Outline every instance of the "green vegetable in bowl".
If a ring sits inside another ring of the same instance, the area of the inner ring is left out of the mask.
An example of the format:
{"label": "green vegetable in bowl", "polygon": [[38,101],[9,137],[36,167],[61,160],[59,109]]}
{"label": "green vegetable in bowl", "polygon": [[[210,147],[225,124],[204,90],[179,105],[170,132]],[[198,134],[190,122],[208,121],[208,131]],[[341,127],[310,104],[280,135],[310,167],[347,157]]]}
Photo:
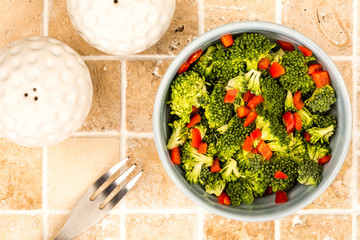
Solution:
{"label": "green vegetable in bowl", "polygon": [[172,129],[167,146],[172,152],[172,162],[180,166],[184,171],[185,180],[193,184],[199,183],[204,186],[205,191],[218,197],[220,204],[236,206],[240,204],[250,204],[256,199],[272,192],[277,193],[276,202],[278,204],[288,201],[286,194],[297,182],[304,185],[318,186],[322,178],[323,165],[331,159],[330,140],[336,129],[336,118],[329,113],[336,100],[335,91],[331,86],[329,74],[322,70],[322,66],[315,62],[316,58],[307,47],[299,46],[299,51],[289,43],[277,41],[281,48],[276,50],[275,44],[260,33],[243,33],[234,39],[230,34],[224,35],[219,43],[204,50],[198,50],[180,68],[177,75],[171,84],[169,104],[173,118],[169,125]]}

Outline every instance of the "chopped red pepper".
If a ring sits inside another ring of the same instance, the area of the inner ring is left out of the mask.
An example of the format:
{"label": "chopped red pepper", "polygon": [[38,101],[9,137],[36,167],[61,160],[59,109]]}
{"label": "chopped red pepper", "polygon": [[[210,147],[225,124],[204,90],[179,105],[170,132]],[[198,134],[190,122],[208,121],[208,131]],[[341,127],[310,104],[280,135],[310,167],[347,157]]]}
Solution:
{"label": "chopped red pepper", "polygon": [[293,100],[295,107],[299,110],[301,110],[304,106],[305,105],[302,100],[301,97],[301,93],[302,92],[298,91],[294,94]]}
{"label": "chopped red pepper", "polygon": [[300,115],[296,112],[296,113],[293,114],[295,127],[296,130],[301,131],[302,127],[302,123]]}
{"label": "chopped red pepper", "polygon": [[250,112],[248,115],[247,115],[244,123],[244,127],[246,127],[252,123],[256,118],[258,115],[255,111]]}
{"label": "chopped red pepper", "polygon": [[277,42],[284,51],[294,51],[295,49],[295,47],[290,43],[285,41],[277,40]]}
{"label": "chopped red pepper", "polygon": [[225,47],[227,48],[228,47],[232,45],[233,45],[234,41],[233,42],[233,38],[231,34],[227,34],[223,36],[220,39],[220,40],[224,46]]}
{"label": "chopped red pepper", "polygon": [[271,66],[269,70],[270,75],[274,78],[278,78],[279,77],[285,73],[285,71],[284,67],[279,64],[280,63],[274,62]]}
{"label": "chopped red pepper", "polygon": [[311,75],[315,72],[323,70],[322,69],[322,65],[319,63],[314,64],[310,65],[309,69],[308,74]]}
{"label": "chopped red pepper", "polygon": [[199,112],[201,110],[193,106],[192,107],[192,112],[190,114],[191,116]]}
{"label": "chopped red pepper", "polygon": [[219,159],[215,159],[213,162],[213,163],[210,168],[211,172],[218,172],[222,169],[220,169]]}
{"label": "chopped red pepper", "polygon": [[234,103],[235,99],[237,95],[238,91],[237,89],[230,89],[232,90],[228,90],[226,94],[224,99],[224,103]]}
{"label": "chopped red pepper", "polygon": [[191,143],[191,147],[196,148],[198,148],[201,142],[201,134],[199,130],[200,129],[195,128],[191,130],[192,139]]}
{"label": "chopped red pepper", "polygon": [[201,154],[206,154],[207,150],[207,143],[205,143],[201,142],[198,148],[198,153]]}
{"label": "chopped red pepper", "polygon": [[271,158],[273,154],[271,150],[266,143],[262,140],[261,140],[257,146],[257,148],[261,154],[266,158],[264,159],[270,160],[270,158]]}
{"label": "chopped red pepper", "polygon": [[187,71],[190,65],[190,63],[186,62],[182,64],[178,70],[178,74],[180,74]]}
{"label": "chopped red pepper", "polygon": [[260,129],[256,128],[258,129],[255,129],[252,133],[251,131],[250,135],[253,141],[261,137],[262,133],[261,133]]}
{"label": "chopped red pepper", "polygon": [[332,156],[329,155],[325,156],[319,159],[318,162],[320,165],[323,165],[328,162],[331,158],[331,157]]}
{"label": "chopped red pepper", "polygon": [[283,203],[288,201],[288,198],[286,192],[282,191],[277,191],[276,194],[275,198],[275,202],[276,204]]}
{"label": "chopped red pepper", "polygon": [[251,140],[253,139],[249,136],[248,135],[244,142],[243,146],[243,150],[246,151],[251,151],[252,149],[253,140]]}
{"label": "chopped red pepper", "polygon": [[195,125],[201,121],[201,117],[198,113],[196,114],[195,115],[191,117],[190,121],[187,125],[186,127],[189,128],[191,128],[195,126]]}
{"label": "chopped red pepper", "polygon": [[238,108],[237,111],[238,117],[241,118],[246,117],[251,111],[252,110],[248,107],[246,106],[242,106]]}
{"label": "chopped red pepper", "polygon": [[218,196],[219,204],[228,205],[230,205],[230,200],[228,196],[225,192],[223,192],[219,195],[221,196]]}
{"label": "chopped red pepper", "polygon": [[310,138],[311,140],[311,135],[306,131],[304,133],[304,137],[308,142],[312,142],[311,141]]}
{"label": "chopped red pepper", "polygon": [[247,105],[249,107],[254,110],[258,104],[262,103],[264,100],[264,98],[260,95],[253,97],[249,102]]}
{"label": "chopped red pepper", "polygon": [[258,68],[262,70],[265,70],[269,68],[270,64],[270,60],[268,58],[264,58],[260,60],[258,64]]}
{"label": "chopped red pepper", "polygon": [[181,160],[180,153],[180,148],[178,147],[176,147],[172,149],[171,156],[171,160],[174,164],[179,165],[180,163],[180,158]]}
{"label": "chopped red pepper", "polygon": [[260,154],[260,151],[256,148],[254,148],[250,151],[255,154]]}
{"label": "chopped red pepper", "polygon": [[249,102],[255,95],[256,94],[251,93],[249,89],[245,94],[244,93],[243,99],[245,102]]}
{"label": "chopped red pepper", "polygon": [[312,77],[318,89],[326,85],[330,84],[330,79],[329,75],[327,71],[317,71],[312,74]]}
{"label": "chopped red pepper", "polygon": [[289,134],[294,131],[295,127],[295,123],[293,114],[289,111],[287,112],[283,115],[283,119],[285,123],[286,127],[286,129],[288,133]]}
{"label": "chopped red pepper", "polygon": [[199,50],[192,54],[190,58],[188,59],[188,63],[190,64],[194,63],[197,59],[199,59],[203,52],[202,48],[201,50],[200,48]]}
{"label": "chopped red pepper", "polygon": [[287,179],[288,178],[286,174],[280,171],[276,171],[275,175],[274,176],[275,179]]}
{"label": "chopped red pepper", "polygon": [[265,196],[268,195],[272,194],[272,187],[267,187],[267,188],[265,192]]}
{"label": "chopped red pepper", "polygon": [[308,57],[312,55],[312,51],[309,49],[303,46],[298,46],[299,50],[302,52],[305,57]]}

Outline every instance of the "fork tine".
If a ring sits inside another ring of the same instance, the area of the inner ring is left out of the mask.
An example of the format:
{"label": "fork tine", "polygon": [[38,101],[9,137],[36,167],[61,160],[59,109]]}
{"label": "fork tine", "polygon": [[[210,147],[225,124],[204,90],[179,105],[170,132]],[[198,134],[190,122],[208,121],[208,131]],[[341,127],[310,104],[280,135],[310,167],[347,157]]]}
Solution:
{"label": "fork tine", "polygon": [[119,186],[121,182],[127,178],[137,165],[135,164],[134,164],[130,167],[118,177],[107,187],[101,191],[100,192],[96,191],[90,198],[91,200],[95,200],[100,195],[105,194],[101,197],[104,199],[118,186]]}
{"label": "fork tine", "polygon": [[128,160],[129,159],[128,157],[114,166],[104,174],[97,180],[96,181],[93,185],[97,187],[95,188],[98,188],[103,184],[105,183],[107,179],[120,169]]}
{"label": "fork tine", "polygon": [[101,208],[102,210],[106,208],[110,208],[110,209],[114,207],[126,194],[135,184],[138,180],[142,174],[143,172],[143,170],[140,171],[140,172],[135,175],[136,176],[132,178],[117,194],[102,208]]}

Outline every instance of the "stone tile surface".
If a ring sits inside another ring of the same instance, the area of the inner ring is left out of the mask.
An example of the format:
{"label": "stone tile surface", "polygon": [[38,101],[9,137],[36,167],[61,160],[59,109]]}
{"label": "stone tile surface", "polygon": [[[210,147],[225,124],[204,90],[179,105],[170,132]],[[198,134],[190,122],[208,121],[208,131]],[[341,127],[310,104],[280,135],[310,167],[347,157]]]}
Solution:
{"label": "stone tile surface", "polygon": [[204,240],[248,240],[252,239],[265,240],[275,240],[274,231],[274,222],[260,222],[258,223],[244,222],[228,219],[219,216],[213,215],[205,215],[204,219],[204,226],[203,230],[204,234]]}
{"label": "stone tile surface", "polygon": [[288,217],[281,219],[281,240],[290,240],[305,239],[309,240],[328,239],[336,239],[346,240],[351,239],[351,229],[352,219],[350,215],[293,215]]}
{"label": "stone tile surface", "polygon": [[89,114],[83,126],[79,131],[86,132],[96,131],[98,132],[115,131],[120,132],[120,103],[121,105],[120,96],[120,61],[85,61],[88,67],[92,78],[94,92],[93,93],[93,103]]}
{"label": "stone tile surface", "polygon": [[19,146],[4,139],[0,139],[0,210],[24,210],[41,209],[42,205],[42,148],[33,149]]}
{"label": "stone tile surface", "polygon": [[196,240],[196,216],[192,215],[126,215],[126,232],[128,240],[163,240],[168,239],[177,240],[181,240],[185,239],[190,240]]}
{"label": "stone tile surface", "polygon": [[137,185],[133,189],[126,197],[126,203],[128,208],[194,208],[194,204],[176,187],[165,171],[159,159],[155,147],[154,139],[128,139],[126,144],[127,146],[127,154],[132,161],[136,162],[140,169],[145,170]]}
{"label": "stone tile surface", "polygon": [[[104,239],[119,240],[120,232],[119,234],[120,225],[120,221],[119,216],[115,215],[108,215],[99,222],[99,223],[92,227],[87,230],[75,238],[73,240],[97,240]],[[61,228],[65,223],[69,215],[50,215],[48,218],[48,239],[50,240],[54,239]]]}
{"label": "stone tile surface", "polygon": [[0,235],[2,240],[17,240],[21,239],[32,240],[37,240],[42,238],[42,217],[37,215],[33,216],[23,215],[0,215]]}
{"label": "stone tile surface", "polygon": [[126,122],[128,131],[141,132],[152,132],[152,115],[156,92],[163,76],[170,63],[169,61],[127,61],[127,77],[126,104],[127,118]]}
{"label": "stone tile surface", "polygon": [[282,24],[286,25],[301,32],[315,41],[330,55],[352,55],[352,29],[353,27],[352,0],[346,0],[332,1],[328,0],[318,1],[308,0],[302,1],[282,0],[283,7],[282,16]]}
{"label": "stone tile surface", "polygon": [[41,35],[43,28],[43,0],[32,0],[28,1],[24,4],[25,1],[1,1],[0,16],[1,21],[0,28],[0,49],[9,43],[22,38],[35,35]]}
{"label": "stone tile surface", "polygon": [[48,206],[50,209],[63,210],[68,210],[72,209],[81,196],[95,180],[99,178],[104,173],[119,161],[119,140],[116,138],[71,138],[48,149]]}

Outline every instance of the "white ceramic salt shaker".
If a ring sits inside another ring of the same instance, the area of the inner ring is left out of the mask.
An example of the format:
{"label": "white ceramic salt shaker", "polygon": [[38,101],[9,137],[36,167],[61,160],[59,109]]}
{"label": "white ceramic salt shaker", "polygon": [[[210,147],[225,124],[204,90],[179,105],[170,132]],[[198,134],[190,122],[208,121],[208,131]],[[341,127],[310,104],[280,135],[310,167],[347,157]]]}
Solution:
{"label": "white ceramic salt shaker", "polygon": [[142,52],[156,43],[166,31],[170,24],[175,10],[175,0],[77,0],[67,0],[68,11],[71,21],[75,28],[87,42],[96,48],[106,53],[116,55],[127,55]]}
{"label": "white ceramic salt shaker", "polygon": [[49,37],[28,37],[11,43],[0,51],[0,135],[18,144],[30,147],[42,147],[55,144],[69,137],[83,124],[91,108],[93,89],[89,70],[79,55],[72,48],[60,41]]}

